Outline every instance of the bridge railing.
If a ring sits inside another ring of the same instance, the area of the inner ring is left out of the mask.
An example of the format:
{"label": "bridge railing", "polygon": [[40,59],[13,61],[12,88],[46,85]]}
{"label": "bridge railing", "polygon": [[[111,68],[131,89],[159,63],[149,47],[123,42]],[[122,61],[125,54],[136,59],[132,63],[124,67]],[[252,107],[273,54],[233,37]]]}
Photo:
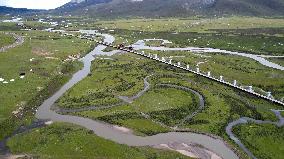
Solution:
{"label": "bridge railing", "polygon": [[[156,54],[149,54],[151,53],[146,54],[144,51],[140,52],[128,49],[129,48],[120,48],[120,50],[121,50],[132,53],[152,59],[166,64],[192,73],[203,77],[223,84],[234,88],[253,95],[258,97],[269,101],[280,105],[284,106],[284,103],[278,100],[271,98],[271,92],[267,92],[267,96],[265,96],[256,92],[253,91],[252,86],[249,86],[249,89],[245,89],[239,84],[238,84],[236,80],[232,80],[232,82],[233,83],[225,81],[224,76],[217,77],[219,78],[214,77],[210,71],[206,73],[202,73],[200,69],[198,68],[195,69],[187,65],[180,62],[176,62],[176,63],[171,60],[166,60],[165,58],[161,57],[160,57]],[[105,45],[102,43],[101,43],[101,44]]]}
{"label": "bridge railing", "polygon": [[284,106],[284,103],[278,100],[272,98],[271,92],[267,92],[267,96],[265,96],[256,92],[253,91],[252,86],[249,86],[249,89],[245,89],[239,84],[238,84],[236,80],[232,80],[232,83],[228,82],[225,79],[224,81],[224,76],[220,76],[217,78],[212,75],[211,71],[209,71],[206,73],[202,73],[199,67],[195,68],[194,68],[189,65],[184,64],[180,62],[178,62],[174,63],[171,59],[169,60],[164,59],[166,58],[161,57],[161,58],[156,54],[149,54],[151,53],[146,54],[144,51],[140,52],[139,52],[135,50],[124,47],[120,47],[107,43],[103,41],[99,41],[95,39],[91,38],[79,37],[82,38],[87,39],[106,46],[115,48],[123,51],[132,53],[152,59],[180,69],[184,70],[189,72],[203,77],[220,83],[231,87],[242,91],[258,97],[269,101],[280,105]]}

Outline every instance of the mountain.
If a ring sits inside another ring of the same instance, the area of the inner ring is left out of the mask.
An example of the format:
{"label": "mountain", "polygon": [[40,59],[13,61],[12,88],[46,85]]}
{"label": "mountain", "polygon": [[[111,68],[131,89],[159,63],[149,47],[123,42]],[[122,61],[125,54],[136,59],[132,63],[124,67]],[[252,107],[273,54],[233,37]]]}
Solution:
{"label": "mountain", "polygon": [[240,15],[265,16],[284,16],[284,0],[217,0],[215,4],[211,9],[210,7],[210,12],[220,14],[236,14]]}
{"label": "mountain", "polygon": [[50,12],[57,14],[87,15],[94,17],[107,17],[111,18],[116,17],[133,17],[137,16],[142,17],[183,17],[197,15],[205,16],[224,15],[240,15],[263,16],[284,16],[284,0],[72,0],[72,1]]}
{"label": "mountain", "polygon": [[4,6],[0,6],[0,15],[10,14],[11,15],[16,15],[29,14],[36,13],[42,11],[42,10],[27,9],[25,8],[13,8]]}
{"label": "mountain", "polygon": [[72,0],[68,3],[67,3],[64,5],[51,11],[53,13],[67,13],[71,14],[72,13],[78,14],[82,14],[85,12],[83,11],[88,11],[88,7],[93,6],[95,6],[102,3],[107,4],[107,3],[113,1],[111,0]]}

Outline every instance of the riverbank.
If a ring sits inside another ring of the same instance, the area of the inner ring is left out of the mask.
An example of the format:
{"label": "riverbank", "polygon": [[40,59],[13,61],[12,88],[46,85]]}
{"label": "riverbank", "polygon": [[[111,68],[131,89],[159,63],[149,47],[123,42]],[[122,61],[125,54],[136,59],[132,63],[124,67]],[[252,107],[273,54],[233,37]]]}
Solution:
{"label": "riverbank", "polygon": [[23,44],[24,42],[24,37],[18,35],[14,33],[4,33],[7,35],[12,35],[15,40],[15,42],[13,44],[4,46],[0,48],[0,52],[4,52],[9,49],[14,48]]}

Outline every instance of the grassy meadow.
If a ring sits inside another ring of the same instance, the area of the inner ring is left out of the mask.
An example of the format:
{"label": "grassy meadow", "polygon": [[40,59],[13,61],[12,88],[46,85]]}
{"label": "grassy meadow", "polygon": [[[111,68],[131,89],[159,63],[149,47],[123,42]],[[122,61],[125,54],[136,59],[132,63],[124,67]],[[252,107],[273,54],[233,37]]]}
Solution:
{"label": "grassy meadow", "polygon": [[[96,60],[93,64],[92,74],[74,87],[68,92],[58,101],[58,105],[64,108],[70,108],[70,104],[63,104],[72,100],[74,105],[81,104],[80,107],[89,107],[91,103],[96,105],[96,100],[100,98],[93,95],[89,95],[90,92],[97,94],[105,88],[104,92],[113,93],[111,97],[120,102],[116,95],[126,95],[130,96],[135,95],[138,91],[143,89],[143,77],[147,76],[144,72],[148,72],[148,75],[153,74],[156,76],[150,78],[151,88],[148,92],[130,104],[120,106],[108,109],[96,110],[74,113],[73,114],[105,121],[123,126],[132,126],[123,120],[135,119],[134,121],[140,122],[141,119],[146,119],[141,114],[141,112],[149,115],[152,120],[164,123],[165,125],[172,126],[178,122],[183,115],[179,116],[181,111],[188,114],[197,108],[196,97],[191,95],[183,96],[186,92],[178,90],[172,89],[159,88],[154,85],[164,83],[184,86],[195,89],[204,95],[206,104],[206,109],[200,113],[193,119],[183,124],[182,127],[192,129],[198,131],[212,133],[217,135],[224,136],[224,128],[228,122],[235,120],[242,116],[246,116],[259,119],[264,119],[277,120],[275,116],[268,110],[271,108],[281,108],[277,106],[250,96],[214,82],[169,67],[131,54],[113,55],[113,60]],[[120,83],[118,82],[110,83],[113,77],[124,79],[126,81],[134,81],[131,87],[126,87],[126,90],[115,90]],[[86,99],[87,103],[82,102],[73,99]],[[109,105],[109,99],[104,103],[97,103],[98,104]],[[116,63],[121,63],[128,66],[124,68]],[[135,71],[137,68],[141,68],[139,72]],[[105,79],[109,80],[98,80],[98,78]],[[190,109],[184,109],[182,108],[192,108]],[[208,118],[210,115],[210,121]]]}
{"label": "grassy meadow", "polygon": [[14,43],[15,40],[14,39],[12,35],[7,35],[3,33],[0,32],[0,48],[3,48],[1,47],[9,45],[13,43]]}
{"label": "grassy meadow", "polygon": [[52,158],[55,159],[71,159],[80,158],[84,159],[91,158],[104,158],[113,159],[122,158],[145,159],[153,158],[166,159],[170,159],[175,158],[184,159],[189,158],[177,153],[177,152],[163,150],[159,150],[148,147],[130,147],[125,145],[121,145],[105,139],[103,139],[95,135],[90,131],[68,124],[56,123],[51,126],[34,130],[26,134],[18,135],[9,140],[8,144],[9,146],[15,154],[24,152],[29,155],[35,158],[44,159]]}
{"label": "grassy meadow", "polygon": [[[15,33],[24,36],[25,40],[24,44],[15,48],[10,49],[5,52],[0,54],[0,77],[9,83],[5,84],[1,82],[0,92],[4,92],[0,94],[0,112],[1,132],[0,138],[2,138],[8,134],[19,124],[19,120],[14,118],[13,111],[17,111],[20,107],[25,109],[27,114],[31,115],[35,108],[41,104],[41,102],[65,82],[70,78],[70,74],[82,67],[80,63],[72,60],[67,60],[69,55],[79,54],[83,55],[91,49],[93,44],[84,40],[73,38],[62,37],[56,34],[38,31],[16,31]],[[19,78],[21,73],[26,73],[23,79]],[[6,127],[12,128],[10,130]]]}
{"label": "grassy meadow", "polygon": [[122,19],[111,21],[98,21],[93,24],[89,24],[89,26],[98,27],[102,29],[120,29],[133,30],[137,30],[145,32],[203,32],[207,32],[214,29],[237,29],[260,28],[271,28],[269,27],[278,28],[284,28],[284,20],[279,18],[280,19],[274,18],[268,18],[246,17],[225,17],[223,18],[202,19],[196,18],[170,19]]}
{"label": "grassy meadow", "polygon": [[[228,123],[244,116],[260,120],[278,120],[269,109],[283,109],[282,107],[199,76],[129,53],[121,53],[110,57],[100,56],[92,63],[90,75],[77,84],[67,92],[57,101],[56,106],[65,109],[85,108],[92,106],[103,107],[123,103],[113,108],[86,111],[66,114],[86,117],[132,129],[136,135],[144,136],[173,131],[172,127],[176,126],[188,115],[194,112],[199,105],[197,96],[191,92],[174,88],[162,87],[158,84],[169,84],[191,88],[202,94],[205,100],[205,108],[193,118],[184,122],[179,128],[191,131],[216,135],[221,137],[230,145],[236,148],[243,158],[248,158],[229,138],[225,133],[225,128]],[[10,23],[0,24],[0,31],[14,30],[25,38],[25,43],[0,55],[0,76],[6,80],[15,79],[15,81],[4,84],[0,83],[0,97],[0,139],[9,134],[22,122],[13,118],[11,113],[21,107],[25,107],[29,115],[21,121],[29,122],[33,116],[31,108],[35,108],[70,78],[72,73],[81,68],[82,64],[77,61],[68,61],[69,55],[83,55],[95,46],[92,42],[71,37],[63,37],[58,34],[39,31],[19,31],[17,26]],[[235,17],[225,17],[227,18],[205,19],[194,18],[182,19],[136,19],[87,22],[75,23],[67,30],[86,29],[99,29],[99,31],[112,34],[116,39],[115,44],[131,44],[141,39],[154,38],[161,38],[174,42],[167,47],[184,47],[189,46],[210,47],[257,54],[284,56],[283,42],[284,38],[284,20],[275,18]],[[56,123],[47,127],[33,130],[13,137],[8,141],[8,145],[13,153],[17,154],[26,153],[38,158],[182,158],[186,158],[176,153],[145,148],[130,147],[117,144],[101,138],[86,130],[69,124]],[[223,75],[226,80],[231,81],[235,79],[245,86],[254,85],[257,92],[264,94],[263,90],[271,91],[276,99],[284,98],[284,72],[263,66],[255,61],[244,57],[212,53],[199,54],[188,52],[166,52],[144,51],[148,53],[155,53],[162,57],[171,57],[174,62],[182,62],[188,64],[194,68],[198,65],[202,72],[211,71],[212,75],[217,77]],[[251,151],[259,158],[281,158],[281,133],[282,129],[269,125],[258,125],[250,124],[237,127],[233,130]],[[147,92],[131,103],[122,102],[117,96],[131,96],[135,95],[144,88],[143,78],[152,75],[148,80],[151,86]],[[269,60],[284,66],[282,58],[269,58]],[[32,22],[26,24],[40,29],[47,26]],[[161,41],[150,42],[145,43],[152,46],[161,46]],[[19,74],[23,72],[27,73],[24,79],[19,79]],[[108,47],[106,51],[113,50]]]}
{"label": "grassy meadow", "polygon": [[267,158],[280,159],[282,158],[284,154],[283,149],[283,138],[284,128],[282,127],[278,127],[274,125],[265,124],[261,125],[253,124],[250,124],[246,125],[241,125],[234,128],[234,132],[240,139],[249,150],[258,158]]}
{"label": "grassy meadow", "polygon": [[159,57],[164,57],[173,59],[174,63],[180,62],[184,65],[190,65],[192,69],[200,68],[200,71],[206,74],[209,70],[212,76],[219,78],[219,76],[223,76],[226,81],[233,83],[233,80],[237,80],[239,85],[246,86],[254,86],[255,91],[261,94],[266,95],[264,91],[268,91],[272,92],[275,98],[280,100],[284,95],[284,84],[282,79],[284,78],[284,71],[278,70],[264,66],[256,61],[248,58],[239,56],[223,54],[213,53],[200,53],[202,54],[188,52],[174,51],[161,52],[155,51],[151,51],[145,50],[145,52],[154,54],[158,54]]}

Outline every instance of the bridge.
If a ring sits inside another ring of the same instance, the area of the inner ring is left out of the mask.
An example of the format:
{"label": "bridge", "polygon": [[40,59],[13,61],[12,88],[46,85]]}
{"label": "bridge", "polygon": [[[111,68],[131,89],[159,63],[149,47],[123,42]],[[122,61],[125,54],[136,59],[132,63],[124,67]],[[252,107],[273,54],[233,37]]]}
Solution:
{"label": "bridge", "polygon": [[159,58],[157,54],[147,54],[143,52],[145,51],[139,52],[134,50],[127,47],[115,46],[111,44],[101,41],[96,40],[92,38],[85,38],[92,41],[94,41],[99,44],[114,48],[120,50],[138,55],[157,61],[171,66],[180,69],[184,70],[189,72],[203,77],[220,83],[227,86],[237,89],[250,94],[254,96],[258,97],[278,105],[284,106],[284,102],[282,102],[278,100],[272,98],[271,93],[272,92],[267,92],[267,96],[263,95],[253,91],[252,88],[252,86],[249,86],[249,89],[245,89],[240,86],[237,85],[237,81],[235,80],[234,79],[233,83],[228,82],[223,79],[223,76],[220,76],[220,78],[216,78],[212,76],[211,77],[211,72],[209,72],[206,74],[201,73],[198,67],[196,70],[191,69],[189,65],[182,64],[181,62],[173,63],[172,60],[167,60],[163,57]]}
{"label": "bridge", "polygon": [[[167,61],[164,57],[160,58],[159,58],[157,54],[145,54],[144,51],[140,52],[134,50],[128,47],[122,46],[115,46],[109,43],[101,41],[99,41],[91,37],[83,36],[77,36],[78,38],[85,39],[96,42],[96,43],[110,47],[120,50],[138,55],[166,64],[189,72],[203,77],[220,83],[222,84],[247,93],[257,97],[279,105],[284,106],[284,102],[277,100],[272,98],[271,93],[272,92],[267,92],[267,96],[258,93],[253,91],[252,86],[249,86],[249,89],[245,89],[240,86],[237,85],[237,81],[235,80],[231,83],[224,80],[222,75],[219,79],[212,76],[211,75],[211,71],[206,74],[201,73],[198,67],[196,70],[191,69],[189,65],[184,65],[183,66],[181,62],[173,63],[171,59]],[[26,27],[25,25],[21,25],[22,27],[26,29],[36,30],[38,29],[30,28]],[[76,36],[73,34],[63,33],[64,36]]]}

